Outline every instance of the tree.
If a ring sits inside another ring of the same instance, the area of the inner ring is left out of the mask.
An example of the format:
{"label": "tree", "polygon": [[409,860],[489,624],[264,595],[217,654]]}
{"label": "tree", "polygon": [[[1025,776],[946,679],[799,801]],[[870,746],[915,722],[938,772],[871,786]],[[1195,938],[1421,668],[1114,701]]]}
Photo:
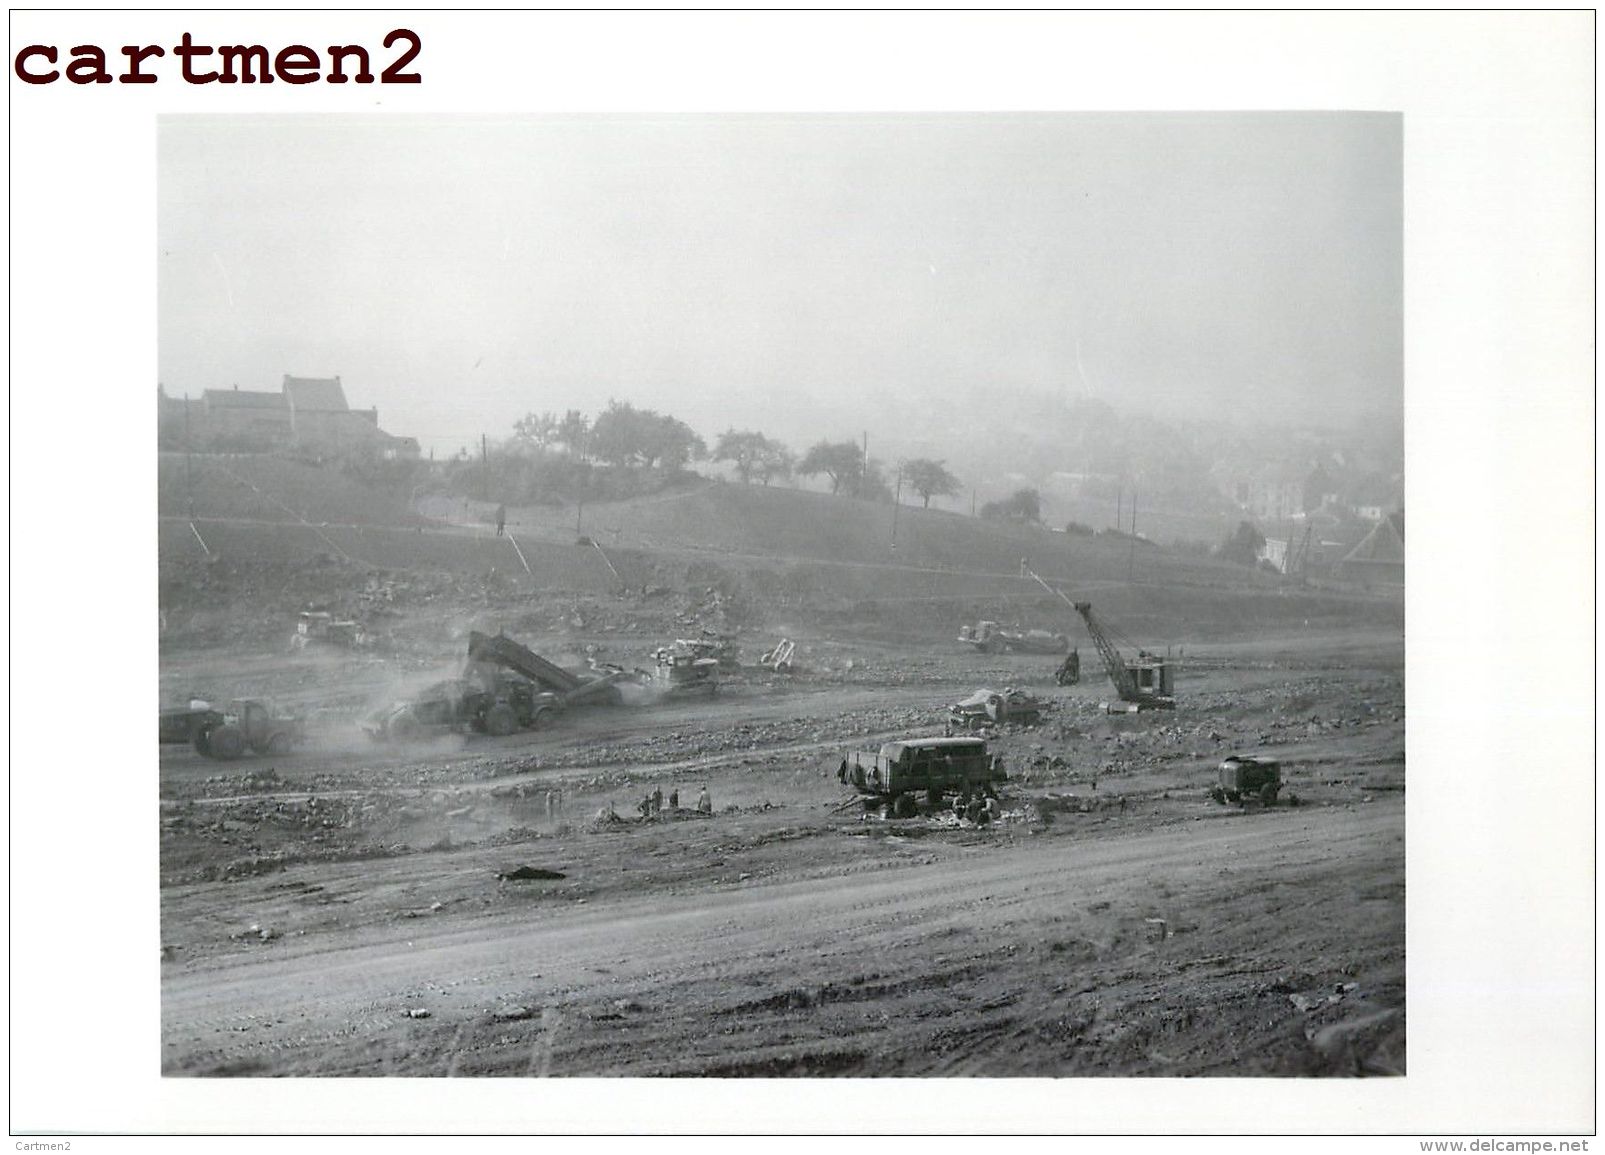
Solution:
{"label": "tree", "polygon": [[1245,520],[1240,522],[1237,527],[1218,548],[1218,554],[1223,559],[1240,565],[1253,566],[1257,563],[1259,551],[1265,545],[1265,539],[1252,523]]}
{"label": "tree", "polygon": [[796,472],[804,476],[826,475],[831,479],[831,493],[856,493],[864,472],[863,454],[855,443],[848,441],[833,443],[821,441],[810,448],[796,467]]}
{"label": "tree", "polygon": [[570,454],[583,458],[588,455],[591,426],[588,418],[578,410],[569,409],[555,425],[554,440],[565,446]]}
{"label": "tree", "polygon": [[774,476],[784,476],[790,472],[792,457],[782,444],[754,431],[736,431],[731,429],[721,434],[712,454],[712,461],[732,461],[736,473],[743,483],[749,483],[756,476],[766,485]]}
{"label": "tree", "polygon": [[921,496],[924,508],[928,508],[932,496],[954,496],[960,492],[960,481],[946,470],[943,461],[919,458],[904,461],[900,467],[903,480],[912,490]]}
{"label": "tree", "polygon": [[770,441],[762,454],[760,454],[756,463],[756,474],[764,486],[768,486],[772,479],[789,477],[795,468],[795,457],[791,451],[778,442]]}
{"label": "tree", "polygon": [[1001,501],[985,503],[981,509],[981,516],[989,518],[1016,518],[1034,522],[1041,521],[1039,492],[1033,488],[1024,488],[1016,491],[1007,498]]}
{"label": "tree", "polygon": [[660,466],[670,471],[682,469],[693,457],[706,457],[706,445],[699,436],[678,419],[647,409],[638,409],[626,402],[611,401],[607,410],[598,416],[590,428],[589,449],[602,461],[619,466],[638,465],[649,469]]}
{"label": "tree", "polygon": [[515,422],[514,429],[515,441],[541,448],[549,447],[559,439],[559,421],[550,411],[537,414],[532,411]]}

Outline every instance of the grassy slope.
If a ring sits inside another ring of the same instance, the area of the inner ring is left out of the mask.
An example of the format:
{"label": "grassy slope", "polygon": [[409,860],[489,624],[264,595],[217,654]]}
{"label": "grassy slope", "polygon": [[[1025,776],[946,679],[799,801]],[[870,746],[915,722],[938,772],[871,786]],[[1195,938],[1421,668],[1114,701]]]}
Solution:
{"label": "grassy slope", "polygon": [[[319,524],[409,525],[415,522],[404,497],[378,492],[334,470],[294,461],[259,455],[195,455],[190,465],[196,517],[200,518],[228,518],[295,523],[300,518]],[[158,512],[164,518],[188,515],[185,454],[161,452],[158,459]]]}
{"label": "grassy slope", "polygon": [[[605,544],[664,549],[695,548],[728,553],[877,565],[894,565],[990,574],[1018,574],[1022,556],[1033,570],[1053,580],[1079,582],[1125,581],[1130,574],[1144,581],[1185,581],[1209,584],[1264,584],[1258,574],[1208,559],[1115,539],[1054,533],[1041,526],[983,520],[950,512],[905,505],[895,510],[897,549],[892,549],[894,507],[815,492],[774,487],[715,484],[691,491],[626,502],[587,506],[585,528]],[[572,527],[572,512],[515,510],[514,520],[553,532]]]}
{"label": "grassy slope", "polygon": [[[510,509],[509,524],[524,548],[522,560],[509,538],[455,529],[403,530],[399,503],[326,471],[268,459],[228,458],[196,465],[199,516],[278,521],[278,525],[202,523],[209,547],[222,558],[251,565],[303,561],[318,554],[344,554],[360,568],[445,572],[481,578],[493,568],[511,589],[573,592],[608,597],[621,587],[701,587],[731,578],[762,607],[758,617],[776,623],[811,620],[860,635],[951,639],[960,621],[982,618],[1055,628],[1081,638],[1085,632],[1069,607],[1020,574],[1020,560],[1073,597],[1090,599],[1105,619],[1148,643],[1293,630],[1403,627],[1400,603],[1292,589],[1273,576],[1168,549],[904,506],[896,510],[898,548],[891,550],[893,507],[808,491],[727,484],[584,508],[583,529],[604,545],[608,555],[576,546],[573,509]],[[163,570],[180,585],[190,580],[186,566],[204,560],[186,524],[171,520],[161,527]],[[183,458],[163,459],[164,514],[183,508]],[[278,503],[252,491],[246,480],[303,514],[314,526],[299,525]]]}

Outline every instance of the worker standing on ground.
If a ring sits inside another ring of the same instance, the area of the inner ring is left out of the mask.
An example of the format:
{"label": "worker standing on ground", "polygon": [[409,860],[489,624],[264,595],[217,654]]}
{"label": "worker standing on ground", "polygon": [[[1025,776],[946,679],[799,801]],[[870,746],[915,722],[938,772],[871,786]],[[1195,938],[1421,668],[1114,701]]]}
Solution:
{"label": "worker standing on ground", "polygon": [[653,813],[659,813],[662,811],[664,798],[661,787],[655,787],[652,797],[652,805]]}
{"label": "worker standing on ground", "polygon": [[696,808],[699,812],[711,814],[712,810],[711,799],[705,785],[700,790],[696,804]]}
{"label": "worker standing on ground", "polygon": [[506,522],[506,509],[505,504],[499,504],[496,511],[496,536],[499,537],[503,536]]}
{"label": "worker standing on ground", "polygon": [[679,805],[678,802],[678,794],[677,789],[672,789],[668,797],[668,805],[671,810],[677,810]]}

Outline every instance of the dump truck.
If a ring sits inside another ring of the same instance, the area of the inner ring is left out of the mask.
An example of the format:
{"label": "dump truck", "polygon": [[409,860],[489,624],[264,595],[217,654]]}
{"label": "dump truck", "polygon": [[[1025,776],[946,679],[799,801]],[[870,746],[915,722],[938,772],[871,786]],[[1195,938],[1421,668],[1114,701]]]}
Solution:
{"label": "dump truck", "polygon": [[1255,798],[1264,806],[1274,805],[1282,786],[1281,766],[1277,760],[1259,756],[1234,754],[1222,761],[1217,772],[1217,781],[1209,792],[1211,799],[1222,804],[1232,803],[1243,804]]}
{"label": "dump truck", "polygon": [[502,737],[521,729],[536,729],[549,715],[561,708],[559,697],[522,678],[498,675],[487,677],[449,679],[435,684],[411,699],[393,704],[369,716],[363,727],[376,741],[406,741],[429,735],[476,732]]}
{"label": "dump truck", "polygon": [[247,754],[287,754],[304,742],[306,732],[305,719],[283,712],[272,703],[259,699],[235,699],[220,708],[203,701],[192,701],[189,707],[160,712],[159,741],[165,744],[189,743],[203,756],[232,761]]}
{"label": "dump truck", "polygon": [[973,730],[1009,722],[1029,725],[1040,721],[1044,706],[1042,702],[1024,691],[1010,687],[1001,691],[981,689],[949,707],[947,725],[949,734],[956,730]]}
{"label": "dump truck", "polygon": [[917,811],[916,794],[924,792],[930,805],[939,805],[944,795],[953,794],[966,801],[975,794],[995,795],[997,785],[1007,780],[1001,759],[989,754],[985,740],[978,737],[916,737],[884,743],[877,752],[850,752],[841,760],[837,773],[838,781],[886,807],[893,817],[912,817]]}
{"label": "dump truck", "polygon": [[557,698],[562,707],[584,703],[603,704],[620,704],[623,698],[615,682],[629,676],[621,671],[583,675],[572,672],[551,662],[504,634],[492,635],[471,631],[468,652],[468,676],[487,676],[487,670],[505,670],[523,677]]}
{"label": "dump truck", "polygon": [[958,640],[981,652],[994,653],[1006,653],[1064,654],[1070,650],[1072,644],[1066,635],[1039,629],[1006,628],[994,621],[980,621],[975,626],[961,625]]}
{"label": "dump truck", "polygon": [[509,637],[471,631],[463,675],[434,684],[412,698],[386,706],[365,720],[364,729],[377,740],[403,740],[420,735],[459,732],[476,732],[499,736],[541,726],[559,711],[578,704],[617,704],[623,700],[616,683],[623,674],[580,675],[554,664]]}

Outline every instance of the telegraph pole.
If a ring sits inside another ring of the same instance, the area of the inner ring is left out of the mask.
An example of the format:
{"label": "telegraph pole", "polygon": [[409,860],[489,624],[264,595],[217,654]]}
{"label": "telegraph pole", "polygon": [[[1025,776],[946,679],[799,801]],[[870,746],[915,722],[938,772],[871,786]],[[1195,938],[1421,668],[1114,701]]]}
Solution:
{"label": "telegraph pole", "polygon": [[897,547],[897,534],[898,516],[903,475],[901,466],[899,466],[897,476],[896,488],[894,496],[894,508],[892,524],[891,550],[895,551]]}
{"label": "telegraph pole", "polygon": [[490,496],[490,489],[488,469],[488,452],[487,435],[482,432],[481,439],[482,461],[482,495],[484,499],[488,500]]}
{"label": "telegraph pole", "polygon": [[195,516],[193,494],[192,463],[192,450],[190,426],[190,403],[187,391],[184,395],[184,431],[186,494],[188,518],[193,523]]}
{"label": "telegraph pole", "polygon": [[1132,509],[1131,536],[1128,558],[1128,585],[1134,581],[1134,563],[1136,532],[1137,491],[1134,486]]}

